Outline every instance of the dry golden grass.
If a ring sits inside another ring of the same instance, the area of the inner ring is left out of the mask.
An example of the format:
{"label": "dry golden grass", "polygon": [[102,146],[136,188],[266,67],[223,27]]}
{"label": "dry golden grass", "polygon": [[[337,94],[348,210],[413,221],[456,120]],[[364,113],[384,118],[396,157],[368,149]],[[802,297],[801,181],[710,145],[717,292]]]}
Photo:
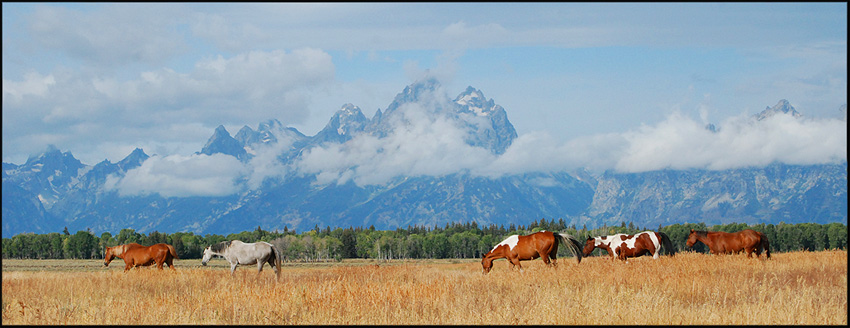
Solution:
{"label": "dry golden grass", "polygon": [[[2,284],[2,324],[139,324],[416,324],[547,324],[570,325],[677,324],[820,325],[847,325],[847,251],[777,253],[771,260],[748,259],[744,255],[728,256],[681,253],[672,258],[663,256],[657,261],[645,256],[626,263],[599,258],[587,258],[577,265],[572,258],[561,259],[557,268],[547,268],[540,260],[523,263],[525,271],[511,270],[506,260],[498,260],[490,274],[482,275],[479,260],[382,262],[379,267],[361,261],[330,265],[285,265],[281,280],[275,283],[273,272],[267,265],[259,278],[253,266],[240,267],[231,279],[227,265],[219,259],[207,267],[198,267],[198,260],[177,261],[177,273],[146,268],[125,273],[120,259],[104,270],[97,261],[51,262],[38,272],[27,266],[41,261],[4,261]],[[79,267],[69,271],[66,265]]]}

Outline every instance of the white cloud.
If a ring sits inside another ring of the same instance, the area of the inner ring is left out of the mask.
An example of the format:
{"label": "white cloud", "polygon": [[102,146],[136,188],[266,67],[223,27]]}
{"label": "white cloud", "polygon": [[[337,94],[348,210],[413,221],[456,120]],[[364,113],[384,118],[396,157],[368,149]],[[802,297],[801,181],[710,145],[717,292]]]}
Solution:
{"label": "white cloud", "polygon": [[19,82],[3,79],[2,93],[2,97],[4,104],[7,100],[7,95],[12,98],[9,100],[21,101],[24,96],[31,95],[40,97],[45,95],[50,87],[56,83],[55,78],[51,75],[42,76],[42,75],[36,72],[31,72],[24,75],[24,80]]}
{"label": "white cloud", "polygon": [[436,115],[418,104],[406,104],[398,108],[396,119],[393,123],[394,129],[384,138],[362,134],[343,144],[333,144],[308,150],[295,164],[297,170],[303,174],[318,174],[317,183],[344,183],[351,179],[358,185],[383,184],[395,177],[404,176],[439,176],[471,170],[486,165],[494,160],[495,156],[485,149],[468,145],[464,140],[466,132],[453,121],[442,115]]}
{"label": "white cloud", "polygon": [[242,187],[236,182],[245,172],[243,165],[234,157],[220,154],[208,155],[201,154],[188,156],[172,155],[163,157],[157,156],[151,156],[139,167],[130,170],[122,177],[108,176],[105,186],[105,190],[117,190],[121,196],[136,196],[157,193],[164,197],[208,196],[212,197],[229,195],[238,192]]}
{"label": "white cloud", "polygon": [[[166,197],[203,196],[221,196],[259,188],[267,178],[282,179],[296,175],[315,175],[318,185],[354,183],[361,186],[385,184],[398,177],[431,176],[436,177],[459,173],[490,177],[537,172],[569,172],[580,167],[598,172],[611,169],[620,172],[639,172],[668,169],[684,170],[691,169],[719,170],[762,166],[777,162],[804,165],[846,161],[846,121],[839,119],[808,119],[779,114],[758,122],[748,115],[730,117],[721,123],[716,133],[705,128],[705,112],[700,110],[698,119],[692,119],[675,110],[664,121],[622,133],[600,134],[559,142],[545,132],[534,132],[520,135],[502,155],[495,155],[486,149],[469,145],[464,141],[468,136],[463,124],[441,111],[446,105],[440,97],[421,95],[419,102],[403,104],[393,114],[383,117],[393,127],[384,138],[363,133],[342,144],[328,144],[304,150],[294,162],[287,164],[279,162],[280,155],[293,150],[294,140],[282,129],[274,131],[279,143],[260,146],[251,150],[254,159],[244,164],[226,155],[155,156],[122,178],[110,177],[107,188],[118,190],[123,195],[158,193]],[[544,179],[533,182],[544,186],[552,183]]]}
{"label": "white cloud", "polygon": [[846,121],[835,119],[796,119],[789,115],[776,115],[761,121],[754,121],[751,117],[743,116],[731,117],[721,123],[719,132],[713,133],[705,129],[704,125],[675,112],[664,121],[654,126],[644,126],[637,130],[624,133],[623,137],[627,142],[627,147],[613,166],[616,170],[624,172],[637,172],[667,169],[700,169],[719,170],[766,165],[775,162],[804,165],[846,161]]}
{"label": "white cloud", "polygon": [[[277,118],[286,120],[287,124],[302,122],[309,117],[311,97],[315,89],[334,80],[334,66],[329,54],[317,49],[304,48],[290,51],[250,51],[227,58],[219,56],[198,61],[192,71],[184,73],[167,68],[141,72],[132,79],[120,80],[114,75],[101,75],[95,72],[60,69],[48,76],[30,72],[20,81],[3,79],[3,128],[4,150],[18,158],[44,150],[46,143],[36,142],[33,132],[51,135],[51,143],[62,149],[70,149],[77,153],[91,153],[92,140],[106,140],[124,143],[123,149],[132,149],[144,143],[168,143],[177,142],[195,145],[210,136],[210,128],[221,124],[242,125]],[[116,158],[125,154],[102,154],[93,159],[85,157],[84,162],[100,161],[103,157]],[[204,131],[198,135],[197,129],[173,133],[186,125],[201,126]],[[7,148],[7,141],[17,141]]]}

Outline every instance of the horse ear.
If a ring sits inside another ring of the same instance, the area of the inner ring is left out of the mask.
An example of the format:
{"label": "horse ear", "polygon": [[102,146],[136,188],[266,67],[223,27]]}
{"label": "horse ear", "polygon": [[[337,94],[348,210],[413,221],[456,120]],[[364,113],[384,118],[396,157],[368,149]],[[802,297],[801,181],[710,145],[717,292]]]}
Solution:
{"label": "horse ear", "polygon": [[693,229],[689,230],[693,233],[695,230]]}

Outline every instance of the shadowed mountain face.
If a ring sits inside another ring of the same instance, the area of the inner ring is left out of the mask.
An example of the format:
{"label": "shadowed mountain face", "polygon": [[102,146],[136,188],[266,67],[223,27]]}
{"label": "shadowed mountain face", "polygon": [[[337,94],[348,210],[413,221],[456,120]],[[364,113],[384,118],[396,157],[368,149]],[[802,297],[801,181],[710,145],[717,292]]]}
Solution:
{"label": "shadowed mountain face", "polygon": [[[244,125],[233,137],[222,125],[215,129],[205,146],[190,158],[200,163],[194,169],[176,165],[166,157],[147,155],[139,148],[117,163],[105,161],[90,167],[52,146],[21,165],[3,163],[3,238],[25,232],[42,233],[91,229],[95,233],[131,228],[143,233],[153,231],[227,234],[256,228],[309,230],[315,227],[373,226],[380,230],[417,225],[432,226],[455,222],[475,222],[481,225],[525,224],[544,218],[560,218],[578,226],[616,225],[625,220],[645,227],[690,222],[720,223],[739,222],[750,223],[847,222],[847,164],[799,165],[772,164],[765,167],[727,170],[664,170],[638,173],[545,172],[484,176],[444,166],[459,159],[473,162],[494,159],[506,152],[518,137],[505,109],[471,86],[455,97],[447,97],[437,80],[424,80],[405,87],[384,111],[378,110],[370,120],[354,104],[344,104],[315,136],[308,136],[273,119],[261,123],[256,130]],[[180,181],[170,181],[162,176],[203,182],[195,196],[174,195],[142,188],[130,193],[125,186],[157,182],[183,187]],[[758,121],[776,115],[802,116],[785,100],[753,117]],[[389,154],[430,156],[428,161],[404,161]],[[213,171],[226,178],[191,180],[187,179]],[[401,137],[414,138],[413,142],[400,143]],[[155,175],[162,169],[171,175]]]}

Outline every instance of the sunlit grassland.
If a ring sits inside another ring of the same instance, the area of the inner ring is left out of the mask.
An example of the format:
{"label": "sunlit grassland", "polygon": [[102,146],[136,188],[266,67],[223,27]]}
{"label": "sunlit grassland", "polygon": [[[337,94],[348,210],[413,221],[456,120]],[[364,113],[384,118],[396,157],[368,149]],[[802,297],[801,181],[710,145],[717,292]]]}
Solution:
{"label": "sunlit grassland", "polygon": [[523,262],[524,271],[512,270],[506,260],[497,260],[490,274],[482,274],[479,260],[348,261],[319,264],[285,264],[280,282],[275,280],[272,268],[266,266],[259,277],[254,266],[239,266],[234,277],[229,276],[229,267],[223,260],[214,260],[208,267],[199,267],[199,260],[177,260],[175,272],[145,268],[124,273],[120,258],[104,269],[100,261],[40,260],[4,260],[2,280],[2,324],[390,324],[520,324],[597,325],[658,324],[847,325],[847,251],[830,251],[777,253],[769,260],[748,258],[744,255],[718,256],[685,252],[656,260],[644,257],[622,262],[599,257],[586,258],[578,265],[574,258],[561,258],[556,268],[547,267],[539,260]]}

